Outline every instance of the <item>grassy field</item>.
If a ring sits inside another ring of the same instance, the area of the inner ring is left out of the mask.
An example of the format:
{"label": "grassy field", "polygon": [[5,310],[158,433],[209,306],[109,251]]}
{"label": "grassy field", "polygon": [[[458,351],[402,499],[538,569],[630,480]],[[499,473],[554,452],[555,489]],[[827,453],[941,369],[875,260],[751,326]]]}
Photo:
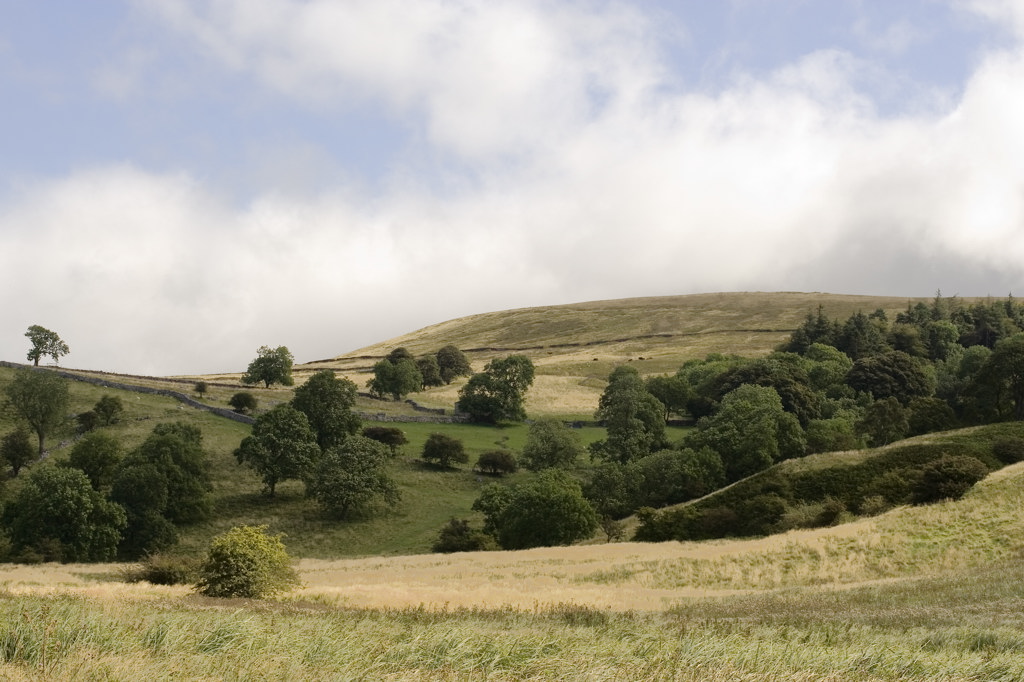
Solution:
{"label": "grassy field", "polygon": [[1018,680],[1024,678],[1024,524],[1019,515],[1024,496],[1024,464],[990,475],[962,500],[923,508],[903,508],[854,524],[755,540],[705,543],[621,544],[489,553],[299,562],[304,588],[274,601],[213,600],[195,596],[186,588],[119,583],[120,565],[0,566],[0,673],[5,679],[498,680]]}

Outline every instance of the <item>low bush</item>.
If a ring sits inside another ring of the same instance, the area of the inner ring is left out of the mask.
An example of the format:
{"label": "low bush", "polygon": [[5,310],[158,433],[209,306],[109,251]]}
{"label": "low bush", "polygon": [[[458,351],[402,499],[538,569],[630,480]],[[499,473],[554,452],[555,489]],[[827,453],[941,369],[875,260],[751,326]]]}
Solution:
{"label": "low bush", "polygon": [[919,504],[959,499],[977,482],[984,478],[988,473],[988,467],[977,458],[965,456],[947,456],[929,464],[922,469],[921,479],[914,488],[913,501]]}
{"label": "low bush", "polygon": [[252,393],[246,392],[237,392],[228,401],[229,406],[236,412],[240,414],[250,414],[256,410],[258,403],[256,398]]}
{"label": "low bush", "polygon": [[452,518],[440,531],[437,539],[432,546],[432,551],[439,553],[448,553],[474,551],[484,551],[500,549],[494,538],[480,530],[472,528],[467,520]]}
{"label": "low bush", "polygon": [[199,578],[199,561],[193,557],[165,554],[153,554],[138,564],[132,566],[125,570],[124,575],[125,580],[132,583],[145,581],[157,585],[171,585],[194,584]]}
{"label": "low bush", "polygon": [[514,454],[506,450],[495,450],[482,453],[479,457],[475,468],[482,473],[493,475],[498,475],[514,473],[518,470],[518,464]]}
{"label": "low bush", "polygon": [[1007,465],[1016,463],[1024,460],[1024,439],[1018,438],[1003,438],[994,442],[992,446],[993,455],[1002,463]]}
{"label": "low bush", "polygon": [[267,526],[238,526],[213,539],[207,556],[199,568],[199,579],[196,586],[198,593],[213,597],[237,597],[258,599],[271,596],[298,586],[299,580],[279,535],[270,536],[266,532]]}

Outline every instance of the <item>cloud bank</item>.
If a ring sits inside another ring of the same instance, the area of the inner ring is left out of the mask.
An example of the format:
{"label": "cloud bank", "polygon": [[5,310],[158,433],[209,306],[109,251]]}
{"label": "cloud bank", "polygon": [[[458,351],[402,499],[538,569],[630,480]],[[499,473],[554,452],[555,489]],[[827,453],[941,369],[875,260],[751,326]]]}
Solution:
{"label": "cloud bank", "polygon": [[[218,2],[147,1],[138,7],[191,45],[208,68],[236,73],[276,96],[327,115],[353,106],[373,108],[409,133],[408,172],[399,167],[387,188],[374,193],[346,184],[306,191],[268,188],[239,201],[193,168],[167,173],[128,162],[78,170],[64,177],[24,180],[0,197],[2,304],[11,330],[37,323],[55,330],[71,345],[70,366],[163,374],[242,370],[260,345],[288,345],[300,362],[329,357],[450,317],[505,308],[607,298],[728,290],[813,290],[849,293],[1003,295],[1024,283],[1024,66],[1021,45],[986,52],[960,91],[897,114],[880,115],[862,84],[883,77],[874,65],[844,51],[816,51],[759,79],[739,72],[727,86],[708,93],[679,82],[660,47],[676,33],[634,9],[616,3],[456,2],[225,0]],[[1020,4],[978,0],[963,4],[981,16],[1023,27]],[[3,358],[18,359],[28,347],[11,332],[0,342]]]}

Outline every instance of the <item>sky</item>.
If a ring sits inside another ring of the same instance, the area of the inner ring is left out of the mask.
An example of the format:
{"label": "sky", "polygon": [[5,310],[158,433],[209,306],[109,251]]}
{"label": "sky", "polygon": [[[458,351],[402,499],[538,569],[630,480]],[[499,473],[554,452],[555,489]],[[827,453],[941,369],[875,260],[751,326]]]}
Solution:
{"label": "sky", "polygon": [[128,373],[164,375],[243,371],[260,346],[288,346],[299,363],[328,358],[448,319],[496,310],[617,298],[725,291],[799,291],[906,296],[1003,296],[1024,290],[1024,0],[99,0],[0,0],[0,360],[25,361],[27,326],[38,324],[57,332],[71,347],[64,366]]}

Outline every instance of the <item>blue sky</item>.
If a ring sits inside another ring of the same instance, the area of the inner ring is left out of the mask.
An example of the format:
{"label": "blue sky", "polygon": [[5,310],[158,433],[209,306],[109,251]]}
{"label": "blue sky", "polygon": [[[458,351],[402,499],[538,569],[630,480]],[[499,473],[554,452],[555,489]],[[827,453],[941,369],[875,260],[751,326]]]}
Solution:
{"label": "blue sky", "polygon": [[187,373],[242,370],[259,345],[288,345],[300,362],[325,358],[452,317],[500,309],[608,298],[736,290],[796,290],[903,295],[1020,293],[1024,272],[1024,1],[1013,0],[773,0],[569,2],[514,0],[155,0],[82,2],[0,0],[0,296],[8,331],[0,336],[0,357],[19,361],[27,351],[23,332],[31,323],[57,330],[72,348],[67,365],[126,372]]}

